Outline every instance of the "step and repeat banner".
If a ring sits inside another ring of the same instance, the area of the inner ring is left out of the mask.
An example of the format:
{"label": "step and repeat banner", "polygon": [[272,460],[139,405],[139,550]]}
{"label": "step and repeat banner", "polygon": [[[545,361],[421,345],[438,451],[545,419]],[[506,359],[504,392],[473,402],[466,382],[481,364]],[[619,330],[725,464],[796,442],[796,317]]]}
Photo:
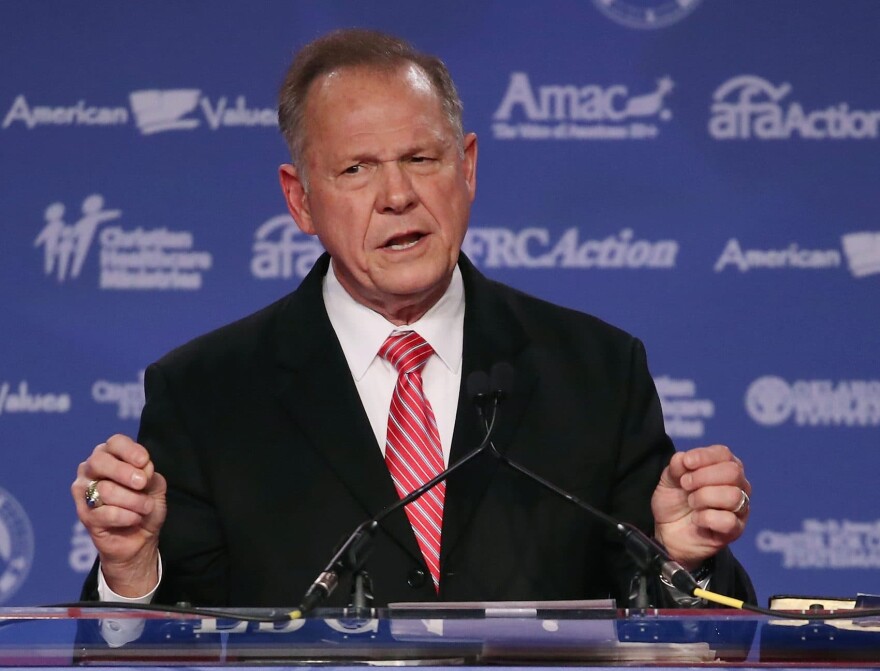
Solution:
{"label": "step and repeat banner", "polygon": [[174,2],[2,0],[0,9],[0,605],[43,604],[74,599],[95,552],[76,518],[68,490],[78,464],[111,433],[135,434],[143,402],[142,371],[153,359],[199,334],[251,312],[294,289],[321,250],[289,219],[278,187],[277,166],[288,159],[276,126],[274,97],[295,48],[329,29],[362,25],[397,33],[446,60],[464,100],[466,126],[480,137],[479,189],[464,250],[486,274],[546,299],[597,315],[644,339],[670,434],[680,448],[723,442],[743,459],[754,488],[751,525],[733,548],[752,574],[762,599],[776,593],[843,596],[880,590],[880,118],[880,3],[870,0],[591,0],[404,2],[245,0]]}

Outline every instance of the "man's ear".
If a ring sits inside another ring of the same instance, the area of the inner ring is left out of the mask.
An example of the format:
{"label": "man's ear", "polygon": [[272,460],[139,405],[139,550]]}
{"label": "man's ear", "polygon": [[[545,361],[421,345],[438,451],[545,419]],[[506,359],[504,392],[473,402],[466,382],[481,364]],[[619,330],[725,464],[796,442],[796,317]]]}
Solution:
{"label": "man's ear", "polygon": [[279,169],[279,179],[283,194],[289,211],[300,230],[309,235],[315,235],[315,230],[312,222],[308,200],[308,194],[295,166],[291,164],[282,164]]}
{"label": "man's ear", "polygon": [[477,147],[477,137],[475,133],[469,133],[464,137],[463,165],[465,178],[469,188],[471,202],[475,199],[476,187]]}

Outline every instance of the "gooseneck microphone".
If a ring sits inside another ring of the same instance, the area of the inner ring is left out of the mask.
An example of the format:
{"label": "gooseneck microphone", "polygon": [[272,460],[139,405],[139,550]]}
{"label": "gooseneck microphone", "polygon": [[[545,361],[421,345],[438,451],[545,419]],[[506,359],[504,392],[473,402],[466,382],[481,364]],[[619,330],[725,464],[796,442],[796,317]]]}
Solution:
{"label": "gooseneck microphone", "polygon": [[485,407],[487,400],[494,398],[496,402],[510,394],[513,386],[514,370],[510,364],[503,362],[494,365],[491,371],[491,377],[482,396],[473,395],[479,417],[487,432],[486,440],[489,444],[490,451],[496,458],[509,467],[558,496],[580,508],[612,530],[620,537],[625,549],[641,571],[645,574],[660,576],[686,594],[691,595],[700,587],[687,570],[669,557],[668,553],[656,542],[632,524],[620,522],[572,494],[566,491],[501,453],[491,440],[490,425],[486,416]]}
{"label": "gooseneck microphone", "polygon": [[[319,575],[306,592],[299,607],[287,614],[291,620],[301,618],[318,606],[331,595],[344,575],[360,573],[368,557],[374,535],[380,524],[387,516],[419,498],[484,451],[490,446],[500,403],[507,393],[495,388],[490,390],[490,378],[484,371],[476,371],[467,376],[466,387],[469,397],[477,405],[486,433],[480,444],[466,455],[410,493],[385,508],[372,518],[360,524],[345,540]],[[486,415],[486,406],[490,407],[488,419]]]}

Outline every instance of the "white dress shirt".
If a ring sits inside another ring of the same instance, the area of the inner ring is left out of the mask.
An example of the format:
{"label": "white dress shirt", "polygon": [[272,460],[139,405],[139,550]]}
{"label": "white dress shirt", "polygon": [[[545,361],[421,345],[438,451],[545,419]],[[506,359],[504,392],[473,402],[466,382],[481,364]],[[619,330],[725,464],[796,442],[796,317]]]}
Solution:
{"label": "white dress shirt", "polygon": [[457,265],[447,290],[437,303],[413,324],[396,326],[377,313],[354,300],[340,284],[331,263],[323,285],[323,297],[329,319],[337,336],[380,449],[384,457],[390,404],[398,374],[392,364],[378,356],[378,351],[391,333],[415,331],[435,350],[422,370],[423,389],[435,415],[445,462],[448,466],[461,380],[464,315],[464,294],[462,278]]}

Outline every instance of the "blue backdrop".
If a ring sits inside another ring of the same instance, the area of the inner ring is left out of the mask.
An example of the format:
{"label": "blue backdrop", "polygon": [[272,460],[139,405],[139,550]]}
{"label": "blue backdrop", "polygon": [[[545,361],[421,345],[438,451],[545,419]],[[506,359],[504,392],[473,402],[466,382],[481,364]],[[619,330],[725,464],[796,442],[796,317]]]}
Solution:
{"label": "blue backdrop", "polygon": [[331,28],[372,26],[402,35],[448,62],[465,104],[466,126],[481,138],[479,188],[465,250],[487,274],[550,300],[593,313],[642,337],[663,399],[668,429],[680,448],[715,442],[729,443],[744,460],[754,488],[752,523],[734,549],[749,569],[763,599],[773,593],[841,595],[880,591],[880,519],[876,484],[880,461],[880,364],[877,357],[880,284],[880,55],[877,44],[880,4],[872,0],[548,0],[540,2],[295,2],[291,0],[159,3],[8,0],[0,2],[0,458],[0,604],[50,603],[74,598],[95,552],[75,516],[68,489],[78,463],[111,432],[135,433],[143,398],[141,373],[147,364],[183,341],[259,308],[294,288],[320,249],[295,230],[278,191],[276,169],[287,158],[273,118],[276,90],[295,47]]}

